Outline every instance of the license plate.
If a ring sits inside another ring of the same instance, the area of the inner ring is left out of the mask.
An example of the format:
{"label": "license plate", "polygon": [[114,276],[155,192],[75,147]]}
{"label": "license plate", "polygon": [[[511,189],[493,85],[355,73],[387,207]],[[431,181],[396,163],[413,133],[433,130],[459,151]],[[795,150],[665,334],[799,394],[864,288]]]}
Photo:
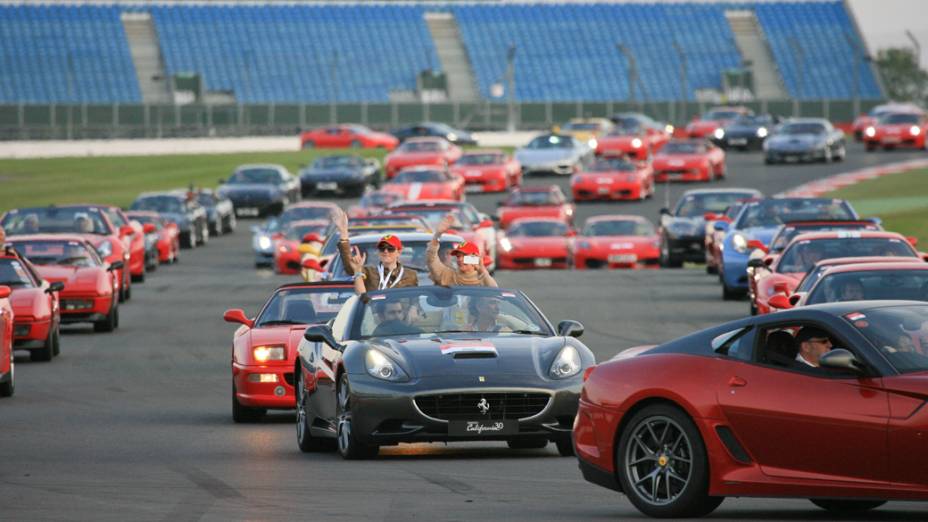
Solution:
{"label": "license plate", "polygon": [[478,436],[486,436],[513,435],[518,434],[519,430],[518,420],[487,420],[457,421],[453,420],[449,421],[448,430],[449,436],[471,437]]}
{"label": "license plate", "polygon": [[795,163],[799,161],[799,157],[797,156],[786,156],[785,159],[786,162],[791,163]]}
{"label": "license plate", "polygon": [[747,143],[747,139],[745,138],[734,138],[729,140],[730,145],[746,145]]}
{"label": "license plate", "polygon": [[609,188],[607,187],[599,187],[597,190],[598,194],[602,195],[606,195],[609,194]]}
{"label": "license plate", "polygon": [[685,176],[685,172],[672,172],[667,174],[668,179],[681,179]]}
{"label": "license plate", "polygon": [[338,186],[337,182],[319,182],[316,186],[317,190],[330,190],[332,191],[337,190]]}
{"label": "license plate", "polygon": [[883,140],[886,143],[897,143],[901,141],[899,137],[895,136],[885,136]]}
{"label": "license plate", "polygon": [[535,266],[540,267],[550,267],[552,264],[552,260],[548,258],[539,258],[535,259]]}
{"label": "license plate", "polygon": [[470,193],[476,193],[483,192],[483,186],[478,184],[471,184],[465,186],[465,192]]}
{"label": "license plate", "polygon": [[236,208],[235,210],[237,215],[244,216],[258,216],[260,211],[256,208],[246,207],[244,208]]}
{"label": "license plate", "polygon": [[637,257],[636,254],[614,254],[608,256],[608,261],[611,263],[633,263],[637,261]]}

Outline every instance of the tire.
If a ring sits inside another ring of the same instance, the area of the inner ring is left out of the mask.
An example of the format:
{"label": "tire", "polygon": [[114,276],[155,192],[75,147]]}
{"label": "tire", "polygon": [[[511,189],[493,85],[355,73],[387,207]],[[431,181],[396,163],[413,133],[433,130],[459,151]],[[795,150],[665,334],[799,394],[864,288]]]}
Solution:
{"label": "tire", "polygon": [[775,162],[772,157],[766,156],[765,159],[765,164],[767,165],[771,165],[775,164]]}
{"label": "tire", "polygon": [[55,347],[55,341],[57,329],[50,331],[50,332],[42,348],[30,350],[30,360],[34,362],[46,362],[51,361],[54,355]]}
{"label": "tire", "polygon": [[706,273],[712,275],[717,274],[718,272],[718,268],[714,266],[711,266],[707,264],[705,268],[706,268]]}
{"label": "tire", "polygon": [[207,222],[204,222],[202,226],[200,227],[199,242],[201,246],[205,246],[208,243],[210,236],[209,226]]}
{"label": "tire", "polygon": [[649,516],[659,518],[677,518],[700,517],[711,513],[725,498],[708,496],[709,482],[709,470],[707,453],[697,427],[687,415],[675,407],[663,404],[656,404],[640,410],[629,421],[626,428],[620,433],[615,466],[622,490],[639,511]]}
{"label": "tire", "polygon": [[60,335],[60,325],[56,330],[54,335],[53,344],[53,357],[60,355],[61,346]]}
{"label": "tire", "polygon": [[350,398],[350,386],[347,374],[341,374],[338,385],[336,406],[337,418],[337,451],[345,460],[356,460],[374,458],[379,452],[379,446],[362,444],[358,440],[352,429],[352,416]]}
{"label": "tire", "polygon": [[236,390],[233,383],[232,396],[232,415],[234,423],[253,423],[258,421],[262,418],[266,411],[265,409],[257,408],[252,408],[241,405],[236,397]]}
{"label": "tire", "polygon": [[113,332],[118,325],[118,307],[114,304],[110,311],[104,319],[93,324],[95,332],[106,333]]}
{"label": "tire", "polygon": [[723,300],[740,300],[743,296],[743,292],[729,287],[722,280],[722,296]]}
{"label": "tire", "polygon": [[749,312],[751,316],[755,316],[758,315],[758,309],[756,305],[754,300],[752,299],[749,306]]}
{"label": "tire", "polygon": [[181,248],[191,249],[196,247],[196,235],[191,227],[185,233],[181,234],[180,239],[180,244]]}
{"label": "tire", "polygon": [[295,385],[297,410],[296,415],[296,422],[297,442],[299,447],[302,452],[317,452],[326,449],[325,440],[312,436],[310,430],[310,424],[306,413],[305,398],[302,381],[301,369],[297,368],[295,373],[296,377]]}
{"label": "tire", "polygon": [[518,450],[523,449],[538,449],[545,448],[549,442],[547,438],[521,437],[507,440],[507,444],[509,448]]}
{"label": "tire", "polygon": [[574,446],[571,437],[567,437],[565,438],[556,440],[555,442],[558,452],[560,456],[569,457],[575,456]]}
{"label": "tire", "polygon": [[884,505],[887,501],[877,500],[857,500],[835,499],[809,499],[812,503],[821,508],[833,513],[848,514],[860,513],[871,510]]}
{"label": "tire", "polygon": [[681,268],[683,264],[683,260],[673,257],[669,250],[669,245],[665,237],[662,237],[660,247],[660,266],[666,268]]}
{"label": "tire", "polygon": [[833,163],[833,152],[831,148],[827,146],[826,146],[824,150],[823,163],[829,164],[828,163]]}
{"label": "tire", "polygon": [[131,277],[133,282],[143,283],[144,282],[146,277],[145,268],[143,267],[142,273],[139,275],[133,275],[129,276]]}
{"label": "tire", "polygon": [[132,294],[132,290],[131,286],[127,283],[124,288],[125,288],[125,301],[127,301],[131,300]]}
{"label": "tire", "polygon": [[14,395],[15,391],[15,369],[14,350],[10,349],[10,367],[6,381],[0,384],[0,397],[10,397]]}

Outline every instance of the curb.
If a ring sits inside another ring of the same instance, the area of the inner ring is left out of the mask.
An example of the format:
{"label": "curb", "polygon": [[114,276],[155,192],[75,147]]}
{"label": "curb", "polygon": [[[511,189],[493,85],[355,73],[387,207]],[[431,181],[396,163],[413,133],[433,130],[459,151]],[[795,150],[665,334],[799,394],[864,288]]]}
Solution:
{"label": "curb", "polygon": [[870,167],[854,171],[838,174],[803,184],[775,195],[774,197],[817,197],[834,190],[859,183],[863,181],[893,174],[902,173],[921,168],[928,168],[928,158],[893,163],[877,167]]}

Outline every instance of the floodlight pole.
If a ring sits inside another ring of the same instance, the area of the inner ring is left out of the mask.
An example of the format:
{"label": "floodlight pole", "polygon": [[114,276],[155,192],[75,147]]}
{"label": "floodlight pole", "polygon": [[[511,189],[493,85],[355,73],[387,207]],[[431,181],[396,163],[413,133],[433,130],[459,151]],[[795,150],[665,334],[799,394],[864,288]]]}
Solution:
{"label": "floodlight pole", "polygon": [[75,88],[75,75],[73,55],[72,51],[69,50],[67,54],[67,92],[68,102],[66,136],[67,140],[71,140],[73,137],[73,105],[75,102],[76,97],[74,92]]}
{"label": "floodlight pole", "polygon": [[681,121],[685,122],[687,115],[688,83],[687,74],[687,60],[685,52],[682,46],[675,40],[674,40],[672,44],[678,55],[680,63],[680,76],[681,111]]}
{"label": "floodlight pole", "polygon": [[333,51],[332,59],[330,69],[330,124],[335,125],[337,122],[337,114],[336,110],[337,98],[337,74],[338,60],[339,56],[337,51]]}
{"label": "floodlight pole", "polygon": [[859,47],[857,43],[850,33],[846,32],[844,34],[853,52],[853,114],[856,115],[860,114],[860,75],[861,55]]}
{"label": "floodlight pole", "polygon": [[921,69],[921,46],[918,40],[911,31],[907,29],[905,33],[912,43],[915,51],[916,66]]}
{"label": "floodlight pole", "polygon": [[637,105],[637,99],[635,87],[638,82],[638,71],[636,59],[629,48],[625,45],[621,43],[617,43],[616,46],[618,50],[626,59],[628,67],[628,82],[629,102],[634,105]]}
{"label": "floodlight pole", "polygon": [[804,53],[798,41],[795,37],[790,37],[788,41],[798,65],[797,70],[797,77],[798,81],[797,90],[797,96],[794,98],[793,117],[799,117],[801,111],[800,100],[804,93],[805,89]]}
{"label": "floodlight pole", "polygon": [[515,44],[510,44],[507,53],[507,68],[506,72],[507,84],[507,132],[513,132],[516,130],[515,111],[515,75],[514,64],[516,52],[516,48]]}

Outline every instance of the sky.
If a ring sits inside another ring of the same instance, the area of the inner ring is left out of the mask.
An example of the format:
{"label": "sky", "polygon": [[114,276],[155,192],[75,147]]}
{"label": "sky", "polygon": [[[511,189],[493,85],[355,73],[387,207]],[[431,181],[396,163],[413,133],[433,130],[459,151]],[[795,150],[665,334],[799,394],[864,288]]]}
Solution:
{"label": "sky", "polygon": [[875,55],[878,50],[889,47],[913,47],[911,40],[904,35],[906,30],[910,30],[922,46],[921,57],[921,67],[928,69],[928,0],[848,0],[870,52]]}

